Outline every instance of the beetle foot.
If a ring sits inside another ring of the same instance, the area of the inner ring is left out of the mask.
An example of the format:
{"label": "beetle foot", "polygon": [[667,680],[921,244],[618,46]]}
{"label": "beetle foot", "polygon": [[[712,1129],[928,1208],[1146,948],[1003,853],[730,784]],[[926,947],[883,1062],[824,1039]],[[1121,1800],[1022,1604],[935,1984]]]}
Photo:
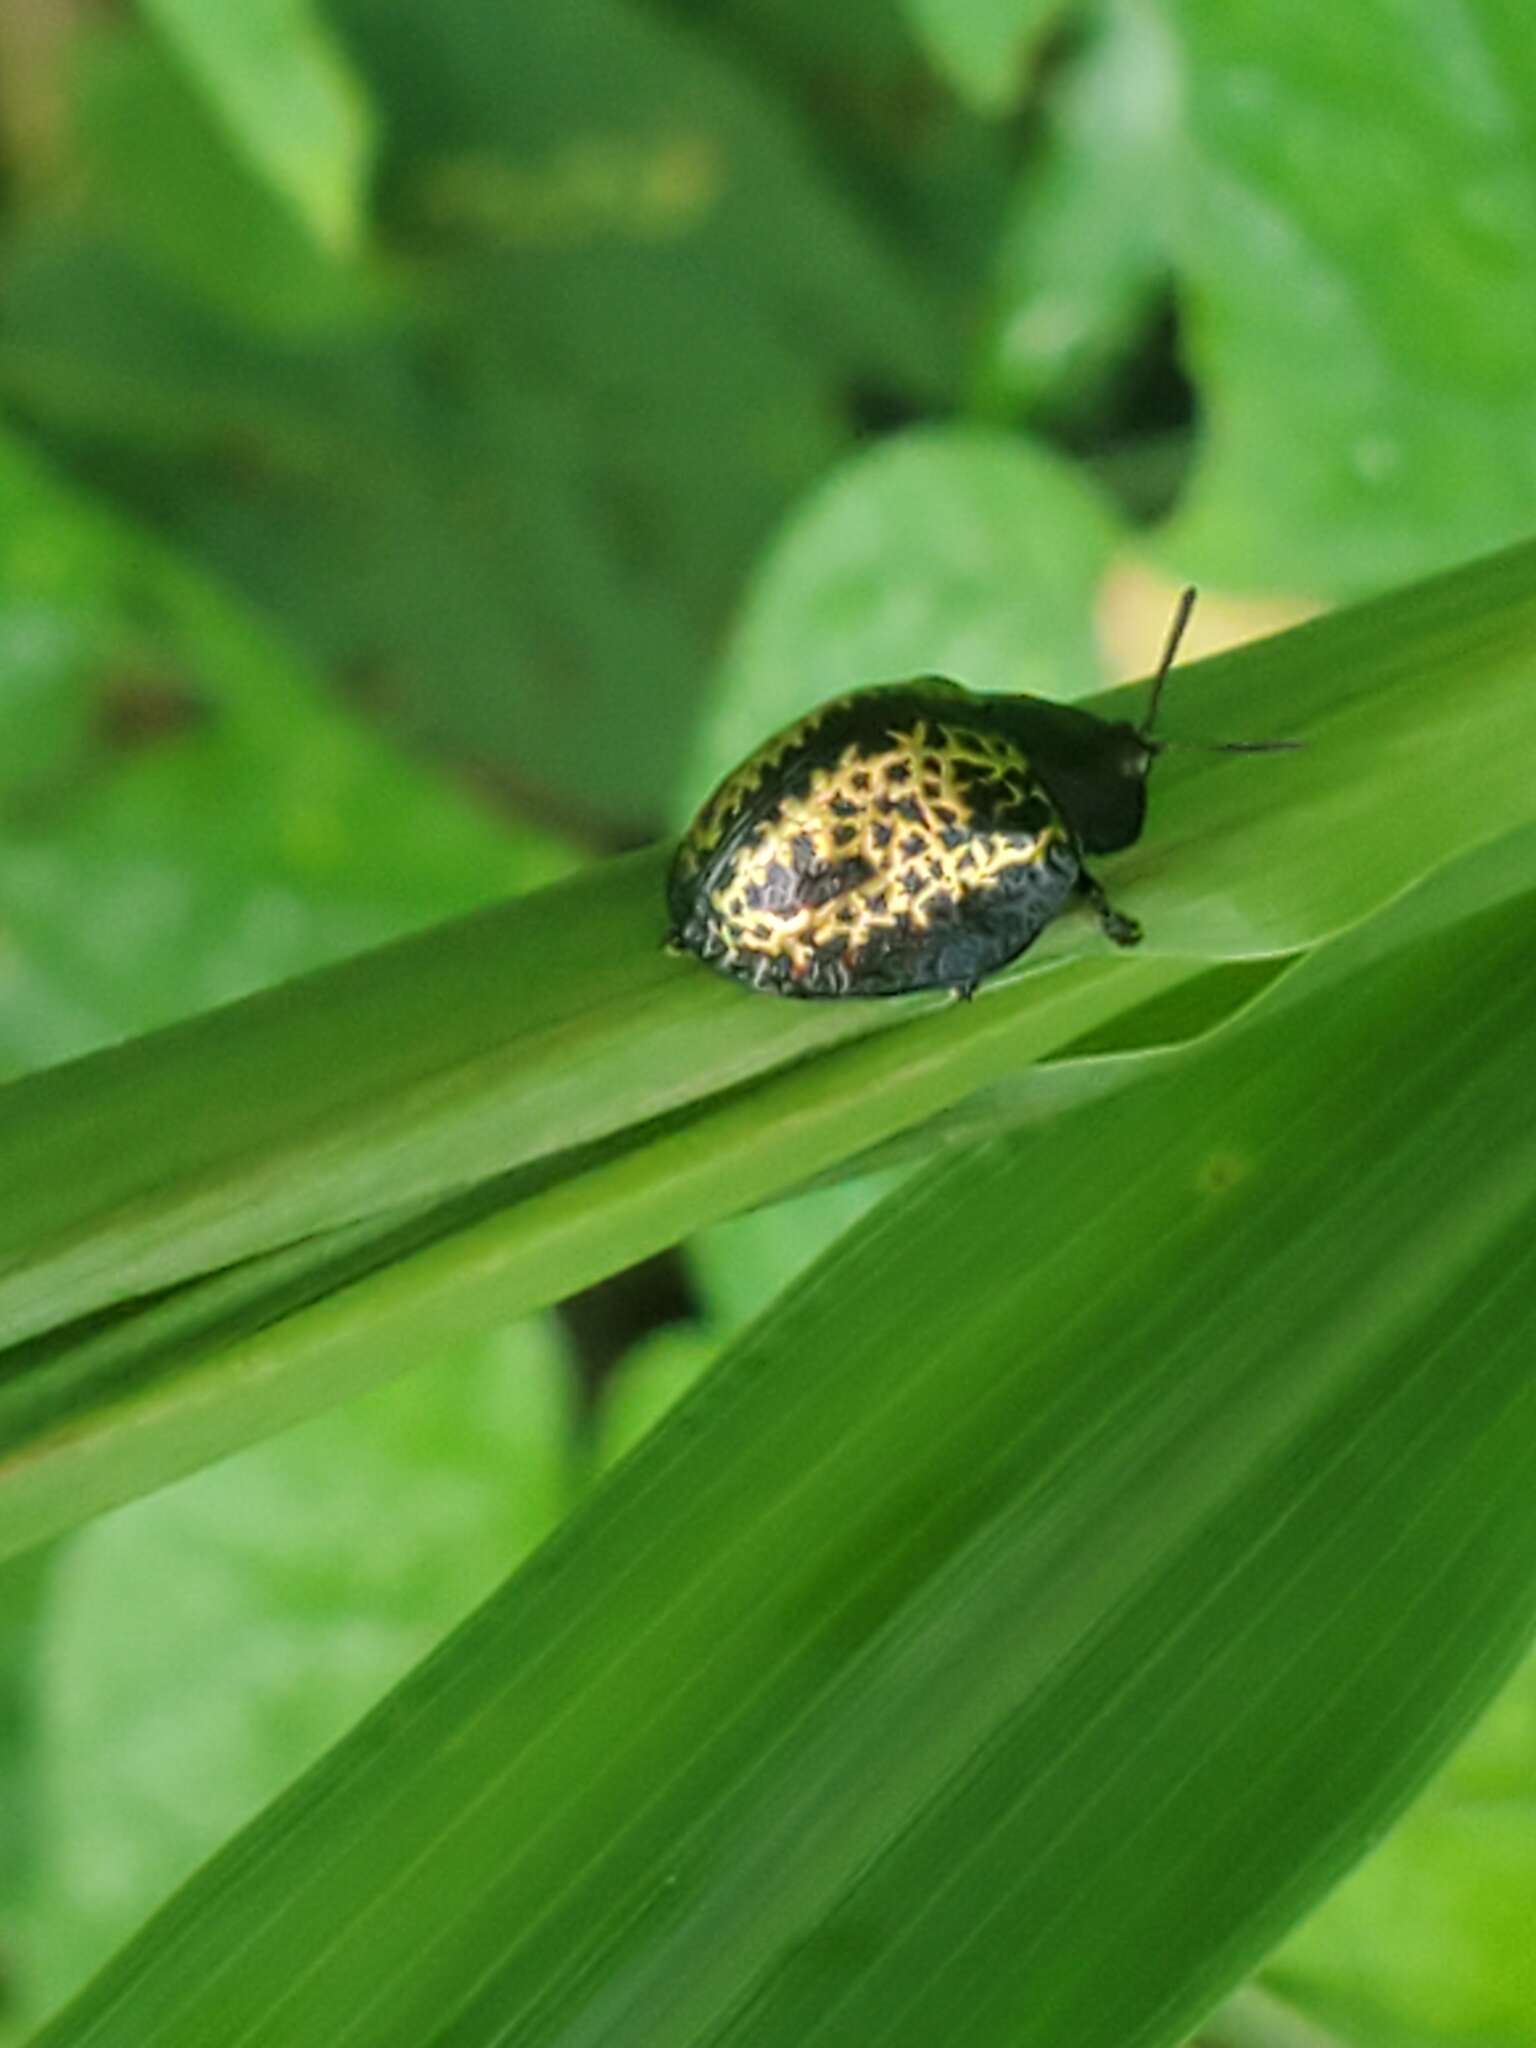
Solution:
{"label": "beetle foot", "polygon": [[1142,927],[1136,920],[1115,909],[1098,883],[1084,875],[1081,885],[1082,891],[1097,916],[1101,929],[1110,941],[1119,947],[1133,947],[1144,937]]}

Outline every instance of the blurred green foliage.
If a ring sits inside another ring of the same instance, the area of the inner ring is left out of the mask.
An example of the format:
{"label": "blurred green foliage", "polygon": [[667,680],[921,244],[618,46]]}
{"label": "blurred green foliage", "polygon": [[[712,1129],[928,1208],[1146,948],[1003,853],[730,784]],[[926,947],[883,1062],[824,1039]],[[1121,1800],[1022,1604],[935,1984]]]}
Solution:
{"label": "blurred green foliage", "polygon": [[[47,1647],[38,1662],[34,1763],[41,1810],[21,1924],[24,1958],[46,2003],[69,1992],[181,1878],[329,1744],[476,1604],[558,1519],[571,1494],[569,1391],[553,1333],[531,1324],[443,1358],[439,1374],[411,1376],[101,1522],[53,1562]],[[380,1504],[397,1496],[410,1500],[410,1514],[381,1516]],[[141,1599],[146,1584],[160,1589],[152,1607]]]}
{"label": "blurred green foliage", "polygon": [[[1106,575],[1130,557],[1229,592],[1320,601],[1372,591],[1530,532],[1536,515],[1536,18],[1502,0],[1235,8],[1218,0],[574,0],[521,9],[494,0],[0,1],[0,1075],[45,1065],[558,875],[583,858],[660,832],[760,732],[838,686],[933,667],[984,686],[1080,695],[1105,680]],[[632,1367],[576,1413],[557,1338],[541,1324],[134,1508],[46,1566],[26,1559],[0,1584],[0,1801],[0,1959],[18,2028],[73,1984],[231,1828],[298,1771],[553,1521],[576,1475],[624,1443],[871,1196],[838,1191],[711,1234],[693,1263],[691,1324],[659,1335],[639,1316]],[[1536,2038],[1536,1985],[1509,1928],[1536,1914],[1529,1806],[1536,1775],[1530,1675],[1462,1767],[1276,1963],[1274,1984],[1360,2048]],[[145,1581],[164,1589],[152,1629],[122,1623]],[[398,1543],[369,1559],[380,1516]]]}

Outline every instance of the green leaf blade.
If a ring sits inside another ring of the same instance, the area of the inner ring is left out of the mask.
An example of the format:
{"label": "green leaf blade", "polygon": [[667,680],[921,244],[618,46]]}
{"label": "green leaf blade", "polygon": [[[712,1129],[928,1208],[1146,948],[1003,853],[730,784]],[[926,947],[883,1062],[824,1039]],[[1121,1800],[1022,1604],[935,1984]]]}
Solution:
{"label": "green leaf blade", "polygon": [[[1536,1616],[1536,1391],[1530,1380],[1536,1132],[1506,1109],[1530,1056],[1529,899],[1376,963],[1365,995],[1343,1006],[1327,991],[1203,1048],[1155,1084],[1076,1112],[1035,1138],[990,1146],[887,1203],[758,1328],[502,1597],[162,1918],[45,2041],[200,2041],[213,2023],[245,2048],[302,2038],[576,2048],[615,2038],[740,2048],[852,2038],[903,2048],[944,2036],[968,2043],[1173,2044],[1381,1829],[1514,1661]],[[914,1258],[942,1283],[911,1294]]]}
{"label": "green leaf blade", "polygon": [[1530,527],[1532,399],[1521,338],[1536,321],[1536,160],[1529,143],[1536,42],[1524,13],[1462,0],[1425,14],[1421,37],[1405,38],[1393,9],[1367,4],[1340,15],[1318,0],[1272,14],[1233,10],[1214,0],[1174,0],[1158,9],[1180,46],[1187,109],[1174,155],[1176,264],[1184,283],[1189,362],[1201,387],[1206,426],[1190,491],[1164,536],[1185,571],[1230,587],[1278,586],[1339,596],[1374,589],[1523,535]]}
{"label": "green leaf blade", "polygon": [[367,178],[372,154],[372,121],[362,87],[309,0],[242,0],[239,6],[210,9],[198,0],[146,0],[146,15],[218,111],[232,145],[285,200],[319,245],[339,254],[354,251],[361,239]]}
{"label": "green leaf blade", "polygon": [[907,13],[936,66],[947,75],[954,87],[981,111],[995,113],[1006,111],[1021,94],[1026,60],[1066,10],[1062,0],[904,0]]}
{"label": "green leaf blade", "polygon": [[[1168,711],[1173,735],[1298,735],[1306,751],[1263,761],[1177,753],[1160,766],[1148,834],[1103,875],[1148,931],[1135,956],[1114,956],[1083,917],[1063,919],[970,1007],[931,994],[885,1004],[789,1004],[753,995],[661,951],[663,853],[653,851],[0,1092],[0,1151],[36,1198],[0,1209],[0,1327],[12,1339],[0,1392],[7,1544],[26,1542],[397,1369],[447,1321],[460,1337],[546,1303],[739,1208],[829,1170],[1205,972],[1214,960],[1289,955],[1360,922],[1441,865],[1530,823],[1536,551],[1527,546],[1183,672]],[[157,1354],[154,1293],[271,1258],[270,1299],[254,1266],[238,1329],[214,1316],[201,1343],[183,1321]],[[97,1346],[125,1341],[116,1389]],[[121,1331],[86,1320],[128,1303]]]}
{"label": "green leaf blade", "polygon": [[1058,970],[958,1019],[943,997],[899,1031],[876,1032],[867,1014],[849,1021],[847,1058],[788,1068],[656,1131],[643,1129],[611,1156],[573,1163],[480,1214],[396,1225],[393,1215],[243,1264],[112,1321],[12,1348],[0,1393],[0,1554],[22,1548],[243,1443],[298,1420],[434,1350],[450,1335],[470,1336],[528,1308],[545,1306],[677,1241],[700,1222],[771,1196],[847,1156],[855,1131],[873,1143],[1030,1056],[1072,1040],[1124,1006],[1128,979],[1153,994],[1189,978],[1188,962],[1059,961]]}

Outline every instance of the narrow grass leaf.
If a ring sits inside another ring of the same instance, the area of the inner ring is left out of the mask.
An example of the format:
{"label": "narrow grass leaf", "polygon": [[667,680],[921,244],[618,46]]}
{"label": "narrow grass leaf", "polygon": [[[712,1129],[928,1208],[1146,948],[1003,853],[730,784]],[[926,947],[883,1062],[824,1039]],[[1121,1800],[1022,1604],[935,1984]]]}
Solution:
{"label": "narrow grass leaf", "polygon": [[886,1201],[763,1320],[522,1573],[328,1760],[206,1870],[44,2036],[47,2048],[196,2044],[580,2048],[641,2039],[656,2048],[929,2048],[1171,2048],[1382,1830],[1511,1668],[1536,1618],[1536,1382],[1536,1125],[1518,1115],[1536,1045],[1535,902],[1523,898],[1377,960],[1344,1002],[1336,987],[1199,1048],[1142,1086],[978,1150]]}

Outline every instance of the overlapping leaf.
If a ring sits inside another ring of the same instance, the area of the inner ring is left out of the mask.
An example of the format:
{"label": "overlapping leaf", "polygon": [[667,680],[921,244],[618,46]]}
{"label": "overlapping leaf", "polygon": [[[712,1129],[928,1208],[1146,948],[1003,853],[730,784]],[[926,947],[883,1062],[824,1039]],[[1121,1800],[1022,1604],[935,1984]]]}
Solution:
{"label": "overlapping leaf", "polygon": [[1358,920],[1455,855],[1529,821],[1535,610],[1531,550],[1521,550],[1188,672],[1169,727],[1229,733],[1287,730],[1309,741],[1306,753],[1258,762],[1187,754],[1160,766],[1152,829],[1110,874],[1150,932],[1137,956],[1110,957],[1085,920],[1065,924],[966,1011],[929,996],[883,1005],[792,1005],[758,999],[659,951],[661,860],[648,855],[0,1093],[0,1140],[37,1199],[0,1214],[0,1312],[12,1344],[0,1393],[5,1541],[16,1546],[307,1412],[409,1360],[437,1332],[466,1332],[556,1298],[675,1240],[702,1221],[800,1184],[1230,958],[1292,952]]}
{"label": "overlapping leaf", "polygon": [[1344,1002],[1327,987],[1038,1136],[1001,1141],[900,1192],[836,1250],[449,1649],[193,1886],[46,2037],[48,2044],[228,2039],[249,2048],[301,2038],[565,2047],[643,2036],[674,2048],[816,2042],[1171,2045],[1382,1827],[1509,1669],[1536,1618],[1536,1400],[1527,1365],[1536,1329],[1536,1127],[1508,1113],[1533,1059],[1532,901],[1524,897],[1365,965]]}

